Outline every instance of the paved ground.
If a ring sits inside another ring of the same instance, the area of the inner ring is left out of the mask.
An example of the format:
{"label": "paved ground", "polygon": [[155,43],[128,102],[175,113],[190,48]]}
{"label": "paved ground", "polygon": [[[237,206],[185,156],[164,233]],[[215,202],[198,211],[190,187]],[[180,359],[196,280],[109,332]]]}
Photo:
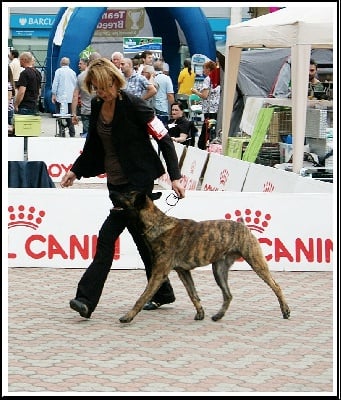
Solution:
{"label": "paved ground", "polygon": [[[42,129],[40,137],[51,137],[55,136],[56,132],[56,118],[52,117],[52,114],[48,113],[41,113],[42,121],[41,129]],[[80,133],[82,132],[82,125],[80,120],[78,125],[75,125],[76,137],[80,137]],[[69,137],[68,132],[68,128],[66,128],[66,137]]]}
{"label": "paved ground", "polygon": [[331,272],[273,272],[274,277],[282,287],[292,311],[290,320],[283,319],[275,296],[253,271],[230,271],[230,286],[234,297],[228,313],[220,322],[214,322],[209,318],[218,308],[222,300],[220,291],[214,281],[211,271],[196,269],[193,274],[207,316],[204,321],[194,321],[195,310],[175,272],[170,275],[177,297],[176,303],[151,311],[142,311],[131,324],[121,324],[118,319],[130,308],[145,285],[144,270],[111,270],[101,300],[91,319],[86,320],[70,309],[68,303],[74,296],[76,285],[84,270],[78,269],[10,268],[8,272],[8,299],[8,392],[13,395],[48,392],[56,394],[85,392],[117,395],[131,393],[142,395],[146,393],[175,393],[187,394],[210,393],[215,395],[268,392],[307,395],[311,393],[332,394],[336,370],[333,366],[333,299],[333,281]]}
{"label": "paved ground", "polygon": [[[5,369],[3,391],[10,396],[44,394],[52,395],[86,393],[104,395],[174,395],[224,395],[295,394],[299,396],[336,394],[336,354],[333,350],[337,337],[333,327],[333,274],[329,272],[273,272],[274,277],[282,287],[292,311],[290,320],[283,320],[276,298],[270,289],[251,271],[230,271],[230,287],[234,297],[227,315],[220,322],[213,322],[210,318],[220,305],[222,297],[210,270],[197,269],[192,273],[207,314],[204,321],[194,321],[195,310],[175,272],[170,273],[177,299],[174,304],[152,311],[142,311],[131,324],[120,324],[119,319],[132,305],[145,286],[144,270],[111,270],[100,302],[90,320],[85,320],[69,308],[69,300],[74,297],[77,283],[84,270],[77,269],[9,268],[8,273],[8,349],[3,353],[8,355],[8,361],[3,356]],[[47,114],[43,116],[42,136],[55,136],[55,120]]]}
{"label": "paved ground", "polygon": [[[42,121],[42,131],[40,136],[43,137],[50,137],[55,136],[56,130],[56,119],[49,113],[41,113]],[[78,125],[75,125],[76,137],[80,137],[80,133],[82,132],[82,124],[80,120]],[[197,126],[200,132],[202,122],[198,121],[198,125]],[[68,128],[66,128],[66,137],[69,137],[68,132]]]}

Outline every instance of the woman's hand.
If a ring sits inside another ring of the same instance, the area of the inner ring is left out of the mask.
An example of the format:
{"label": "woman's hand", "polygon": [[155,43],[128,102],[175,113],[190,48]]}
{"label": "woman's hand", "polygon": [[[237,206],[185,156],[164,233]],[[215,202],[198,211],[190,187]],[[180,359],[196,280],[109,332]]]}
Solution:
{"label": "woman's hand", "polygon": [[62,188],[72,186],[74,181],[76,178],[76,176],[74,172],[70,171],[68,171],[63,177],[60,184]]}
{"label": "woman's hand", "polygon": [[173,180],[172,183],[172,190],[174,190],[176,194],[179,198],[180,199],[185,197],[185,189],[180,182],[180,180]]}

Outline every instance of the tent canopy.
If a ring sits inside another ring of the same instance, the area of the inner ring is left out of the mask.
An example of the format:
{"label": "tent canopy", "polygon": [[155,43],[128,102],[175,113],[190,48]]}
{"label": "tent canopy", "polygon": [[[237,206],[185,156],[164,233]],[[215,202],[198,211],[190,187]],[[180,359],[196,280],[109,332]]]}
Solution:
{"label": "tent canopy", "polygon": [[289,7],[247,21],[230,26],[228,30],[227,42],[229,46],[248,47],[263,47],[274,48],[291,47],[298,44],[306,44],[320,48],[331,48],[333,43],[333,33],[332,26],[333,8],[329,7],[317,8],[311,7],[303,8]]}
{"label": "tent canopy", "polygon": [[335,6],[328,2],[326,7],[314,7],[310,4],[309,8],[290,7],[227,27],[227,36],[225,73],[224,81],[229,83],[224,86],[223,101],[224,105],[223,126],[223,148],[226,152],[226,147],[236,87],[238,72],[242,48],[263,48],[261,47],[276,48],[291,48],[291,76],[292,98],[292,120],[293,146],[293,172],[299,173],[303,165],[304,139],[306,122],[305,118],[307,105],[307,77],[309,68],[311,48],[333,48],[333,22],[336,17]]}

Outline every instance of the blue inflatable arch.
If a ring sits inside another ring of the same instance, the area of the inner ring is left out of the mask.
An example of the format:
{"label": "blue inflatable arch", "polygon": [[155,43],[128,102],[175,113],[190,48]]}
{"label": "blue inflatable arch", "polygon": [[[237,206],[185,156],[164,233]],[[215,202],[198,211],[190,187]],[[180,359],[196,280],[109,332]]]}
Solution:
{"label": "blue inflatable arch", "polygon": [[[215,61],[216,57],[216,49],[214,37],[207,19],[202,11],[200,7],[176,7],[172,8],[154,7],[144,8],[150,20],[153,32],[153,36],[162,37],[163,50],[163,54],[170,66],[170,72],[173,83],[177,86],[177,78],[179,70],[180,60],[179,50],[180,46],[176,20],[185,35],[190,54],[203,54]],[[107,8],[105,7],[75,7],[71,16],[69,22],[66,28],[61,46],[55,45],[53,42],[57,27],[67,8],[62,6],[57,15],[49,37],[46,65],[46,79],[44,95],[44,103],[45,107],[48,112],[54,112],[54,106],[51,101],[51,91],[53,78],[56,70],[60,65],[60,61],[61,57],[67,55],[70,59],[70,67],[78,72],[79,53],[83,50],[90,44],[97,25]]]}

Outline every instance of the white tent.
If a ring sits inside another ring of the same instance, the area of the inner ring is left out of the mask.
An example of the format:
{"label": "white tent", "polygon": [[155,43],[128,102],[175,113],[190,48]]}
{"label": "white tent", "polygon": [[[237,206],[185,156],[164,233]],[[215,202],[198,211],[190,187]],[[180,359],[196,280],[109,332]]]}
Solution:
{"label": "white tent", "polygon": [[325,7],[315,7],[311,4],[305,8],[295,7],[287,7],[272,13],[227,27],[227,38],[225,60],[224,90],[223,97],[224,110],[222,123],[223,137],[223,149],[226,150],[227,139],[230,126],[233,103],[242,48],[291,48],[291,59],[292,115],[293,151],[293,171],[299,173],[303,165],[304,140],[306,120],[307,98],[307,83],[311,48],[333,48],[333,22],[336,26],[336,13],[335,4],[327,3]]}

